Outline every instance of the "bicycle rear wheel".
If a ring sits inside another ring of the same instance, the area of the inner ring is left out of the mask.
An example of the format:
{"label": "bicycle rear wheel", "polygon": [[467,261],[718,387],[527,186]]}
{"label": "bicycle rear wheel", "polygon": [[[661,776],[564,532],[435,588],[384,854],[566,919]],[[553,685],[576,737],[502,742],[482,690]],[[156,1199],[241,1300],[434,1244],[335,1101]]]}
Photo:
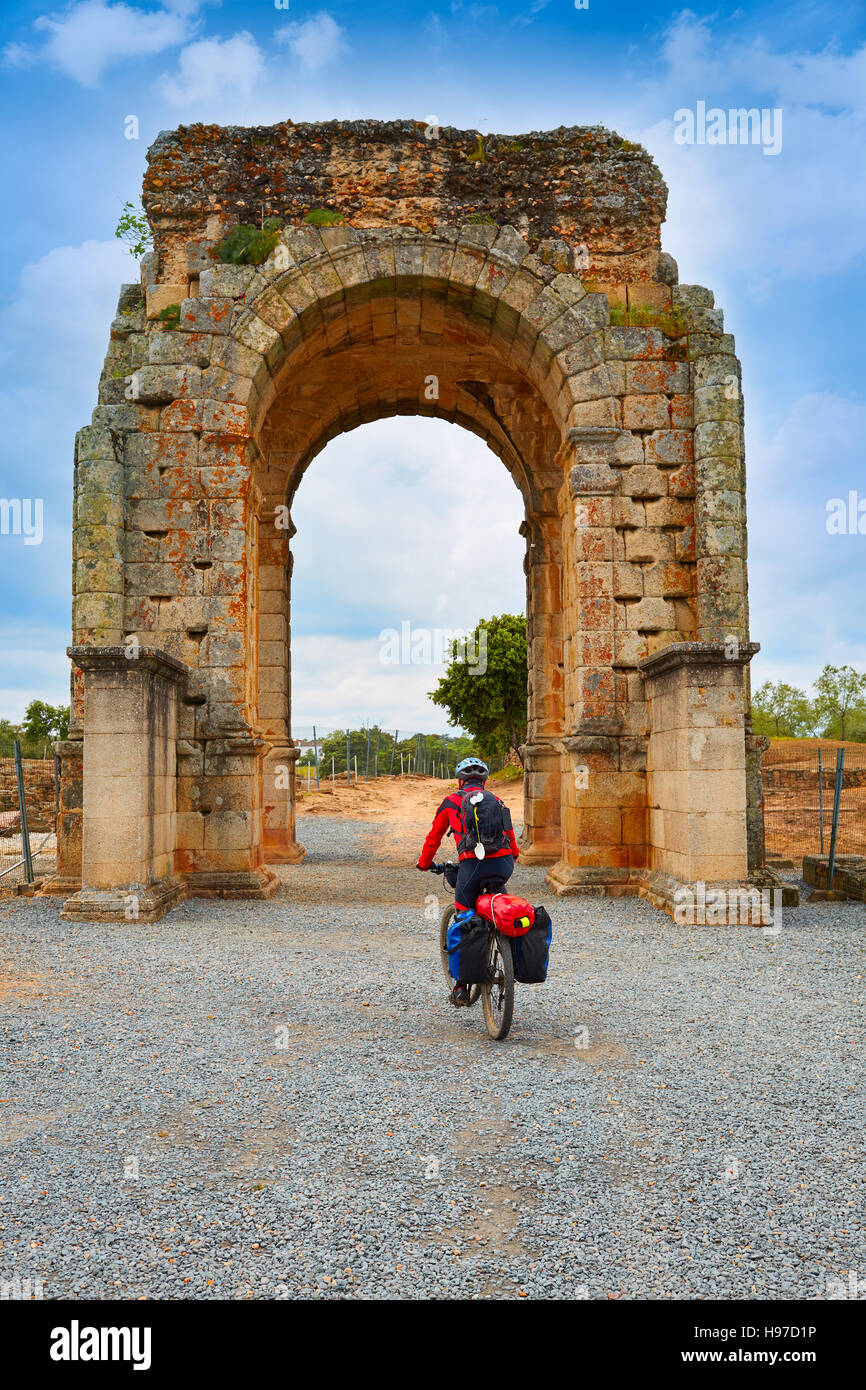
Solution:
{"label": "bicycle rear wheel", "polygon": [[509,1032],[513,1017],[514,995],[514,981],[513,960],[510,940],[501,936],[498,931],[491,931],[488,958],[488,979],[481,987],[483,1010],[488,1033],[495,1040],[503,1040]]}
{"label": "bicycle rear wheel", "polygon": [[[448,952],[446,942],[448,928],[456,912],[455,906],[451,904],[444,909],[440,921],[440,958],[446,982],[448,986],[449,994],[453,988],[455,981],[450,972]],[[477,1002],[482,987],[478,984],[471,984],[469,988],[469,1001],[470,1005]]]}

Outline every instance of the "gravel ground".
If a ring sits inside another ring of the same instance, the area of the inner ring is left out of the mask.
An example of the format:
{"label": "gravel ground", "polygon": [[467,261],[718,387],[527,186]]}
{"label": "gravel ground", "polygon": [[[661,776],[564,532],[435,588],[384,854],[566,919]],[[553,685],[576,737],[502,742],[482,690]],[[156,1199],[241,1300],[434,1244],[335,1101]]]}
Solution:
{"label": "gravel ground", "polygon": [[[299,823],[309,862],[280,871],[286,886],[269,904],[187,902],[153,926],[60,923],[55,900],[26,900],[0,905],[0,990],[4,1068],[0,1113],[0,1279],[43,1279],[45,1297],[92,1298],[826,1298],[856,1270],[864,1297],[861,1043],[864,908],[855,903],[789,909],[778,939],[754,929],[682,929],[639,900],[553,899],[554,943],[549,984],[518,988],[514,1028],[504,1044],[488,1040],[480,1010],[451,1010],[438,963],[438,905],[442,881],[372,861],[377,828],[315,816]],[[517,869],[514,887],[550,904],[541,870]]]}

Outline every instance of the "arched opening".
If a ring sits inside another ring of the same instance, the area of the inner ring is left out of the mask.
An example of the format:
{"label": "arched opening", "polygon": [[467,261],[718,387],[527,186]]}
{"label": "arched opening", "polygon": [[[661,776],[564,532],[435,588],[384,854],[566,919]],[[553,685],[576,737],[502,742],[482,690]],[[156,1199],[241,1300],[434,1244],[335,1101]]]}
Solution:
{"label": "arched opening", "polygon": [[[554,862],[560,853],[559,754],[552,741],[563,733],[562,578],[560,430],[527,370],[528,363],[491,319],[477,323],[442,282],[386,287],[376,281],[352,298],[340,298],[332,316],[322,314],[273,372],[256,427],[256,588],[257,658],[253,692],[257,727],[272,747],[263,762],[263,841],[266,861],[297,860],[291,785],[278,789],[272,770],[292,758],[290,672],[280,642],[290,627],[292,504],[307,467],[330,440],[363,424],[394,416],[430,416],[462,426],[481,438],[504,463],[522,498],[529,656],[527,690],[529,763],[524,814],[526,855],[530,862]],[[538,746],[549,743],[548,768],[538,766]]]}
{"label": "arched opening", "polygon": [[[384,419],[332,440],[306,472],[292,500],[289,597],[291,616],[288,707],[294,740],[341,728],[381,727],[383,749],[397,729],[404,745],[417,734],[437,736],[436,757],[442,763],[441,735],[448,733],[447,712],[428,699],[444,671],[447,646],[452,634],[472,632],[480,621],[505,612],[524,615],[526,603],[524,513],[521,496],[499,461],[478,437],[446,421],[416,417]],[[263,616],[264,636],[284,640],[286,624]],[[285,661],[285,643],[268,650]],[[329,776],[330,758],[321,773]],[[378,770],[389,772],[388,760]]]}

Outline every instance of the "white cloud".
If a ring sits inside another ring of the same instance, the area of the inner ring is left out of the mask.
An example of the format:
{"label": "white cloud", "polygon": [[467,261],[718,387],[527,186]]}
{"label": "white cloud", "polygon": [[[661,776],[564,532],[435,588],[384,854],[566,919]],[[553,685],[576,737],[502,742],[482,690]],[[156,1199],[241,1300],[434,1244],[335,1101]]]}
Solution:
{"label": "white cloud", "polygon": [[104,71],[127,59],[148,57],[186,41],[193,31],[192,18],[198,7],[197,0],[182,0],[145,11],[123,3],[110,4],[102,0],[82,0],[59,15],[41,15],[34,21],[34,28],[47,37],[39,47],[12,43],[4,51],[5,63],[17,67],[28,66],[37,61],[49,62],[85,87],[95,87]]}
{"label": "white cloud", "polygon": [[3,59],[6,66],[21,69],[30,68],[37,60],[37,55],[32,46],[16,42],[12,42],[3,49]]}
{"label": "white cloud", "polygon": [[263,56],[256,42],[248,32],[242,31],[225,40],[217,38],[203,39],[189,45],[180,52],[177,74],[173,76],[165,74],[159,80],[158,87],[165,99],[174,106],[186,106],[210,103],[220,108],[228,98],[248,98],[260,83],[265,65]]}
{"label": "white cloud", "polygon": [[[664,75],[640,86],[633,101],[634,134],[654,156],[671,190],[664,246],[681,261],[684,279],[719,284],[709,268],[726,261],[731,273],[748,284],[752,298],[760,303],[780,277],[832,275],[849,267],[866,251],[866,184],[853,173],[862,166],[863,127],[866,120],[866,45],[846,55],[831,45],[819,52],[773,51],[762,37],[743,37],[741,28],[683,13],[667,31],[661,48]],[[725,109],[756,106],[782,110],[782,146],[780,154],[769,158],[756,146],[677,145],[673,138],[675,110],[694,109],[698,100]],[[646,112],[670,113],[647,123]]]}
{"label": "white cloud", "polygon": [[70,664],[65,652],[72,639],[70,630],[43,625],[6,621],[0,624],[0,651],[2,655],[4,684],[0,689],[0,717],[19,723],[30,700],[40,699],[52,704],[69,704]]}
{"label": "white cloud", "polygon": [[861,442],[866,432],[866,403],[827,392],[810,394],[796,401],[770,440],[748,438],[747,465],[749,476],[749,574],[752,636],[765,648],[755,662],[754,679],[780,678],[803,684],[810,682],[826,662],[848,662],[860,669],[866,668],[866,612],[860,599],[866,562],[866,535],[832,535],[827,532],[827,502],[834,497],[847,500],[850,489],[866,499],[866,475]]}
{"label": "white cloud", "polygon": [[327,12],[322,11],[306,22],[286,24],[276,35],[276,41],[289,47],[294,55],[310,70],[316,70],[332,61],[346,49],[345,32]]}
{"label": "white cloud", "polygon": [[[87,242],[77,247],[58,247],[23,269],[17,289],[0,314],[0,417],[4,422],[2,495],[43,499],[44,537],[42,545],[25,547],[19,536],[0,537],[0,593],[5,594],[7,612],[12,603],[21,612],[32,611],[64,620],[70,609],[70,551],[74,434],[80,426],[89,423],[120,285],[137,277],[137,267],[118,242]],[[0,666],[5,669],[15,652],[0,646]]]}
{"label": "white cloud", "polygon": [[413,629],[472,629],[480,618],[504,612],[522,612],[525,606],[524,541],[517,531],[523,517],[523,501],[500,460],[476,436],[439,420],[397,418],[362,427],[333,441],[311,464],[293,503],[292,639],[293,725],[359,723],[366,718],[417,730],[445,730],[445,714],[426,700],[444,666],[383,663],[380,633],[409,621]]}
{"label": "white cloud", "polygon": [[138,266],[118,240],[100,242],[89,240],[78,246],[60,246],[22,268],[17,290],[0,314],[0,362],[5,362],[4,385],[8,388],[12,371],[26,390],[36,390],[41,397],[47,389],[57,389],[67,396],[75,394],[76,386],[87,391],[95,404],[96,383],[108,342],[108,332],[122,282],[138,280]]}

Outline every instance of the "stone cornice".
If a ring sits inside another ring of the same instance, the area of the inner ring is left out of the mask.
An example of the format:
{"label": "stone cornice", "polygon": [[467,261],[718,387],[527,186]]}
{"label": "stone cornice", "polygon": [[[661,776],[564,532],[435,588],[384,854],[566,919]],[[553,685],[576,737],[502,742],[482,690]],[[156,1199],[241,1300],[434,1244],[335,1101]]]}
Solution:
{"label": "stone cornice", "polygon": [[146,672],[157,675],[170,682],[180,685],[185,683],[189,674],[189,667],[159,648],[139,646],[132,651],[124,646],[98,646],[80,645],[67,647],[67,654],[76,666],[85,671]]}
{"label": "stone cornice", "polygon": [[644,677],[654,677],[685,666],[692,667],[727,666],[731,665],[746,666],[760,649],[760,644],[751,642],[737,642],[735,650],[730,652],[730,644],[725,642],[684,642],[672,644],[642,659],[639,663],[639,670]]}

